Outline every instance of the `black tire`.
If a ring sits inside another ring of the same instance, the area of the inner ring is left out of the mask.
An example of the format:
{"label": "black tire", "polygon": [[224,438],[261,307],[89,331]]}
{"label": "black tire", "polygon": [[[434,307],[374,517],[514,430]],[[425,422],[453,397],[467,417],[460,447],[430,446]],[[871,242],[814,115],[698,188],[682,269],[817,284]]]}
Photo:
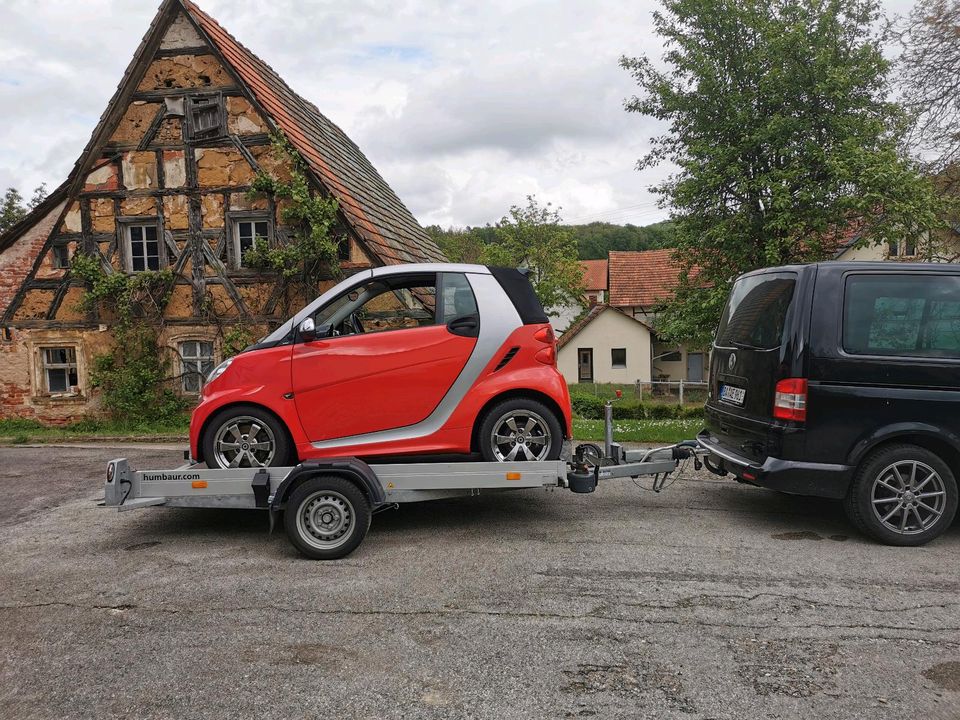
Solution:
{"label": "black tire", "polygon": [[[483,416],[478,429],[477,441],[479,449],[485,461],[493,462],[539,460],[557,460],[560,456],[563,444],[563,432],[560,422],[552,410],[543,403],[534,399],[521,397],[504,400],[491,407]],[[516,418],[534,419],[534,427],[529,426],[525,419],[523,427],[517,426],[522,432],[529,428],[533,432],[528,436],[518,432],[519,442],[495,445],[493,434],[496,425],[502,426],[505,418],[512,415]],[[508,457],[516,446],[515,458]],[[542,438],[546,440],[541,446],[536,441]],[[543,447],[547,452],[540,452]]]}
{"label": "black tire", "polygon": [[859,467],[844,502],[844,508],[851,522],[863,533],[885,544],[901,546],[918,546],[933,540],[950,527],[956,513],[958,502],[958,491],[955,477],[949,466],[936,454],[922,447],[906,444],[885,446],[870,454]]}
{"label": "black tire", "polygon": [[[371,518],[370,506],[366,496],[353,482],[337,476],[318,476],[305,481],[295,489],[288,499],[284,513],[284,525],[289,540],[304,555],[312,559],[335,559],[345,557],[359,546],[369,529]],[[312,510],[310,504],[318,503]]]}
{"label": "black tire", "polygon": [[[253,405],[236,405],[224,409],[215,414],[207,424],[201,442],[204,461],[209,468],[249,467],[280,467],[295,464],[292,443],[285,427],[273,414],[260,407]],[[237,453],[245,453],[238,464],[233,464],[229,461],[232,450],[222,448],[218,453],[217,448],[218,437],[223,441],[238,445]],[[256,441],[265,439],[272,441],[273,451],[268,460],[264,451],[251,447],[262,443]],[[228,429],[232,423],[237,423],[241,437],[228,436]],[[249,437],[254,426],[256,422],[256,436]],[[245,443],[251,446],[245,450],[241,449]]]}

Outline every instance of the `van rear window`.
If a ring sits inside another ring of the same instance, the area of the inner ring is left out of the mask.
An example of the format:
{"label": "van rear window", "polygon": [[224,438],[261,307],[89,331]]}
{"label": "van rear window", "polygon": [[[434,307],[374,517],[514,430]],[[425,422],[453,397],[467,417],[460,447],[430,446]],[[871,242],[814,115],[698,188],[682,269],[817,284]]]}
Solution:
{"label": "van rear window", "polygon": [[851,354],[960,358],[960,276],[934,275],[930,274],[893,276],[886,275],[852,275],[847,278],[844,302],[843,329],[843,349]]}
{"label": "van rear window", "polygon": [[782,345],[787,314],[794,294],[797,274],[790,272],[763,274],[742,278],[734,283],[718,328],[716,344],[720,346],[736,346],[768,350]]}

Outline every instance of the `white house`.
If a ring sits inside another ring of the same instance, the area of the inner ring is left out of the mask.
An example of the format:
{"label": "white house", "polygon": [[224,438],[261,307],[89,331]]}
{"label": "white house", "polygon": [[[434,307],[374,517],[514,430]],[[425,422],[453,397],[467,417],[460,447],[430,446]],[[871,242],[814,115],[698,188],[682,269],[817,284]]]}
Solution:
{"label": "white house", "polygon": [[637,380],[650,381],[653,335],[651,328],[645,323],[618,309],[605,304],[598,304],[593,306],[587,314],[567,330],[558,340],[558,368],[570,384],[577,383],[632,383]]}

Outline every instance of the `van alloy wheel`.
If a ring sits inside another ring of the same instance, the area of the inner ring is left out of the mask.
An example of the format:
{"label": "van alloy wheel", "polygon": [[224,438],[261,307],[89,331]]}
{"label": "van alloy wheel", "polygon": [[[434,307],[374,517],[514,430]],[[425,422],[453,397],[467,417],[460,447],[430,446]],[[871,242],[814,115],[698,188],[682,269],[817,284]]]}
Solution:
{"label": "van alloy wheel", "polygon": [[920,533],[936,524],[940,519],[946,507],[946,489],[942,478],[936,470],[923,462],[912,460],[891,463],[877,475],[872,485],[871,500],[875,517],[889,530],[901,534],[908,535]]}
{"label": "van alloy wheel", "polygon": [[224,468],[249,467],[266,467],[270,465],[276,451],[276,439],[270,427],[260,419],[244,415],[229,418],[220,426],[215,434],[213,444],[217,466]]}
{"label": "van alloy wheel", "polygon": [[494,457],[499,461],[539,461],[546,458],[551,446],[552,438],[549,426],[545,419],[537,413],[529,410],[518,409],[509,411],[500,417],[493,425],[490,441]]}

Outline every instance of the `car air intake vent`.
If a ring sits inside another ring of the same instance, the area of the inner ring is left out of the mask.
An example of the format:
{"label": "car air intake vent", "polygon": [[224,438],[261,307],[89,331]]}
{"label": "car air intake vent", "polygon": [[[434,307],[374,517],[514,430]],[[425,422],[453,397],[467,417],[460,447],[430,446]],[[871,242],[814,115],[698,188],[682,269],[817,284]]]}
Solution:
{"label": "car air intake vent", "polygon": [[514,346],[507,352],[495,368],[493,372],[499,371],[509,363],[517,353],[520,350],[519,346]]}

